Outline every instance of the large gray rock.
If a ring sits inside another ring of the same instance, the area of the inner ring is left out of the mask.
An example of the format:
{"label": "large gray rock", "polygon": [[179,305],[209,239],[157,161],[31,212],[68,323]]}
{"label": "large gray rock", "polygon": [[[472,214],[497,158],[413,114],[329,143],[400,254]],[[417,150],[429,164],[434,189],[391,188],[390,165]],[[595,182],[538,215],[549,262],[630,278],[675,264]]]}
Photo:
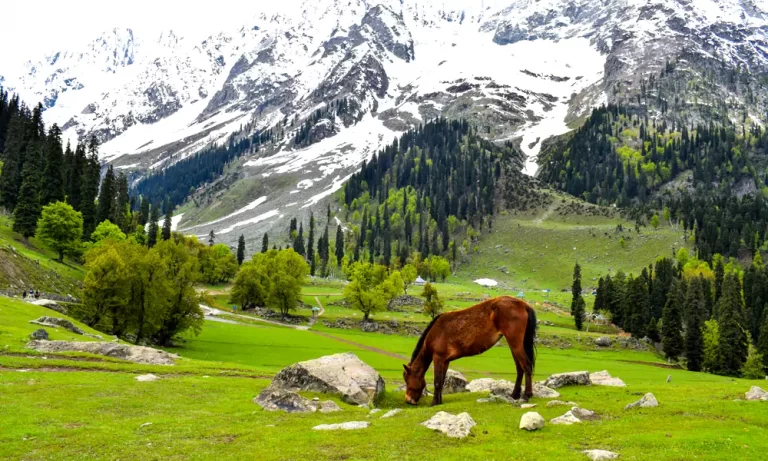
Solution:
{"label": "large gray rock", "polygon": [[652,393],[647,393],[639,400],[626,406],[625,409],[626,410],[634,408],[644,408],[657,407],[659,404],[655,397]]}
{"label": "large gray rock", "polygon": [[550,423],[558,425],[570,425],[578,423],[582,421],[573,415],[572,411],[568,411],[564,415],[551,419]]}
{"label": "large gray rock", "polygon": [[445,381],[443,389],[443,394],[450,394],[467,392],[467,388],[468,382],[466,378],[459,372],[449,369],[447,372]]}
{"label": "large gray rock", "polygon": [[596,372],[589,375],[590,380],[593,385],[609,386],[616,387],[626,387],[626,385],[621,379],[617,377],[612,377],[605,369],[604,371]]}
{"label": "large gray rock", "polygon": [[489,392],[491,388],[495,383],[500,382],[509,382],[504,380],[498,380],[490,378],[482,378],[470,381],[467,386],[467,390],[474,393],[479,392]]}
{"label": "large gray rock", "polygon": [[364,429],[369,427],[370,423],[365,421],[353,421],[336,424],[325,424],[316,426],[311,429],[315,430],[355,430]]}
{"label": "large gray rock", "polygon": [[440,411],[428,420],[422,423],[423,426],[443,433],[449,437],[454,438],[465,438],[476,424],[469,414],[465,412],[457,415],[453,415],[444,411]]}
{"label": "large gray rock", "polygon": [[610,347],[612,344],[611,339],[607,337],[600,337],[594,340],[595,344],[600,347]]}
{"label": "large gray rock", "polygon": [[338,395],[344,401],[351,404],[372,404],[385,391],[385,383],[381,376],[371,367],[363,362],[354,353],[342,353],[297,363],[283,369],[274,377],[271,386],[283,389],[316,392]]}
{"label": "large gray rock", "polygon": [[[319,404],[319,413],[326,413],[342,411],[342,409],[333,401],[327,400]],[[313,405],[317,406],[316,401]]]}
{"label": "large gray rock", "polygon": [[545,426],[545,420],[539,413],[535,412],[528,412],[522,416],[520,421],[519,428],[529,431],[535,431]]}
{"label": "large gray rock", "polygon": [[573,372],[554,374],[549,377],[543,384],[550,388],[555,389],[571,385],[591,385],[589,371],[580,371],[578,372]]}
{"label": "large gray rock", "polygon": [[762,400],[768,400],[768,393],[761,388],[757,386],[752,386],[750,390],[744,394],[747,401]]}
{"label": "large gray rock", "polygon": [[607,461],[617,459],[619,456],[619,454],[605,450],[601,450],[597,449],[598,450],[586,450],[582,452],[593,461]]}
{"label": "large gray rock", "polygon": [[543,384],[539,383],[534,383],[533,388],[533,396],[538,398],[551,399],[560,398],[560,393],[550,388]]}
{"label": "large gray rock", "polygon": [[293,391],[277,387],[269,386],[260,393],[253,401],[255,403],[259,405],[267,411],[284,411],[288,413],[312,413],[317,411],[317,403],[303,397]]}
{"label": "large gray rock", "polygon": [[83,352],[131,361],[135,363],[155,365],[175,365],[175,359],[179,359],[178,355],[155,349],[149,347],[128,345],[108,342],[85,342],[63,341],[43,341],[35,340],[29,342],[26,347],[37,351],[53,353],[60,352]]}
{"label": "large gray rock", "polygon": [[35,320],[30,321],[30,323],[51,328],[61,327],[79,335],[83,335],[84,331],[76,326],[69,320],[59,318],[43,316]]}
{"label": "large gray rock", "polygon": [[49,340],[49,335],[48,333],[45,329],[41,328],[32,333],[31,335],[30,333],[30,339],[35,340]]}
{"label": "large gray rock", "polygon": [[55,301],[47,299],[39,299],[31,302],[31,303],[37,305],[47,308],[64,315],[68,315],[68,309],[60,305]]}

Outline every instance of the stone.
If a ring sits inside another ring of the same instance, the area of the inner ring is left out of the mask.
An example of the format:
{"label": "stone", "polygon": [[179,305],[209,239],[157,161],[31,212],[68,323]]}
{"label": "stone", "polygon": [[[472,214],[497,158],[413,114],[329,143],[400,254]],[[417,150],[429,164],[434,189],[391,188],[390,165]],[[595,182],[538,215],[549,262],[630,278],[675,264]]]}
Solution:
{"label": "stone", "polygon": [[619,454],[610,451],[597,449],[595,450],[586,450],[582,452],[593,461],[607,461],[617,459],[619,456]]}
{"label": "stone", "polygon": [[30,339],[35,340],[49,340],[49,335],[48,333],[45,329],[41,328],[32,333],[31,335],[30,333]]}
{"label": "stone", "polygon": [[59,318],[43,316],[35,320],[30,321],[30,323],[51,328],[61,327],[70,331],[76,334],[83,335],[84,331],[76,326],[69,320]]}
{"label": "stone", "polygon": [[745,399],[749,401],[762,400],[768,400],[768,393],[761,388],[757,386],[752,386],[750,390],[745,393]]}
{"label": "stone", "polygon": [[451,438],[465,438],[476,424],[469,414],[465,412],[455,415],[441,411],[428,420],[422,423],[423,426],[443,433]]}
{"label": "stone", "polygon": [[363,362],[354,353],[341,353],[291,365],[281,370],[274,378],[270,387],[338,395],[344,401],[351,404],[373,404],[386,388],[383,378],[371,367]]}
{"label": "stone", "polygon": [[652,393],[647,393],[639,400],[633,403],[629,404],[625,407],[625,411],[633,408],[644,408],[657,407],[659,404],[655,397]]}
{"label": "stone", "polygon": [[543,384],[550,388],[555,389],[571,385],[591,385],[589,371],[580,371],[578,372],[573,372],[554,374],[549,377]]}
{"label": "stone", "polygon": [[539,383],[534,383],[533,388],[533,396],[538,398],[551,399],[560,397],[560,393],[550,388],[543,384]]}
{"label": "stone", "polygon": [[47,308],[64,315],[68,315],[68,309],[60,305],[53,300],[45,299],[39,299],[31,302],[31,303],[37,305]]}
{"label": "stone", "polygon": [[397,408],[399,409],[394,409],[389,411],[383,415],[382,414],[381,419],[385,419],[390,418],[403,411],[402,410],[402,409]]}
{"label": "stone", "polygon": [[179,358],[178,355],[152,348],[143,346],[134,346],[109,342],[86,342],[64,341],[43,341],[35,340],[28,343],[25,347],[39,351],[51,353],[58,352],[81,352],[88,353],[121,359],[136,363],[154,365],[175,365],[175,360]]}
{"label": "stone", "polygon": [[466,378],[459,372],[449,369],[446,374],[446,378],[444,384],[443,390],[443,394],[451,394],[467,392],[467,388],[468,382]]}
{"label": "stone", "polygon": [[531,409],[536,407],[537,405],[538,404],[533,404],[528,403],[520,405],[521,410],[522,409]]}
{"label": "stone", "polygon": [[593,385],[607,386],[618,387],[626,387],[626,385],[620,378],[616,377],[612,377],[609,372],[605,370],[603,371],[596,372],[589,375],[590,380]]}
{"label": "stone", "polygon": [[[395,389],[396,392],[406,392],[407,387],[406,384],[402,384]],[[422,393],[422,396],[431,396],[432,394],[428,391],[426,387],[425,387]]]}
{"label": "stone", "polygon": [[609,347],[613,344],[612,343],[611,339],[607,337],[600,337],[594,340],[595,344],[600,347]]}
{"label": "stone", "polygon": [[153,374],[147,374],[143,375],[135,376],[135,380],[139,382],[152,382],[160,380],[161,379],[157,376]]}
{"label": "stone", "polygon": [[153,424],[152,422],[147,422],[142,424],[138,427],[142,428],[147,427]]}
{"label": "stone", "polygon": [[336,424],[325,424],[316,426],[311,429],[320,431],[327,430],[355,430],[364,429],[369,427],[370,423],[366,421],[353,421]]}
{"label": "stone", "polygon": [[490,400],[500,400],[508,403],[512,403],[516,402],[512,395],[514,391],[514,384],[508,381],[503,380],[499,380],[492,385],[490,389],[489,396]]}
{"label": "stone", "polygon": [[312,413],[317,411],[316,403],[309,400],[292,391],[270,385],[261,392],[253,401],[267,411],[284,411],[288,413]]}
{"label": "stone", "polygon": [[370,411],[368,415],[369,417],[373,415],[382,411],[381,409],[375,408],[371,410]]}
{"label": "stone", "polygon": [[545,420],[539,413],[535,412],[527,412],[522,416],[520,421],[519,428],[529,431],[535,431],[545,426]]}
{"label": "stone", "polygon": [[509,382],[504,380],[497,380],[490,378],[482,378],[470,381],[466,387],[469,392],[477,393],[478,392],[489,392],[491,388],[495,383],[500,382]]}
{"label": "stone", "polygon": [[550,423],[558,425],[573,425],[571,424],[581,423],[581,420],[573,415],[572,411],[568,411],[563,415],[559,417],[553,418]]}
{"label": "stone", "polygon": [[595,420],[600,419],[595,412],[590,410],[584,409],[577,406],[572,407],[571,412],[574,416],[580,420],[584,421]]}
{"label": "stone", "polygon": [[495,401],[490,398],[480,398],[475,401],[478,403],[489,403],[493,401]]}
{"label": "stone", "polygon": [[[328,413],[342,411],[342,409],[333,401],[328,400],[323,402],[319,404],[319,413]],[[317,407],[317,402],[313,405]]]}

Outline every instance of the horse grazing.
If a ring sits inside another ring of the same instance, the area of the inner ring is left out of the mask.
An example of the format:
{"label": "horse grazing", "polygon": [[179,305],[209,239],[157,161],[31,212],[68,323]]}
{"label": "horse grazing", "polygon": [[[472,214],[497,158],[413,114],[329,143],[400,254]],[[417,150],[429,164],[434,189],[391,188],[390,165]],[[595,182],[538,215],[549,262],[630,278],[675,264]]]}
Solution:
{"label": "horse grazing", "polygon": [[434,362],[434,393],[432,405],[442,404],[442,392],[449,363],[463,357],[478,355],[490,349],[504,336],[507,340],[514,359],[517,371],[517,376],[512,398],[520,399],[523,374],[526,379],[526,388],[523,398],[526,402],[532,395],[532,376],[535,364],[535,351],[534,344],[537,322],[534,310],[524,301],[508,296],[503,296],[480,303],[467,309],[442,314],[433,319],[421,336],[412,355],[411,363],[404,366],[404,377],[406,385],[406,402],[413,405],[417,404],[426,386],[425,375],[431,363]]}

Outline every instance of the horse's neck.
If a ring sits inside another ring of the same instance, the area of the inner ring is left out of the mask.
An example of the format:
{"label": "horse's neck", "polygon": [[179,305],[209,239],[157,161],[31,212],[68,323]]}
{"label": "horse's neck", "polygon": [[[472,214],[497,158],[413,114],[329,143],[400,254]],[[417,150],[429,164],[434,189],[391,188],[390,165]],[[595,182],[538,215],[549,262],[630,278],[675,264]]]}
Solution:
{"label": "horse's neck", "polygon": [[421,350],[412,364],[412,372],[422,377],[427,371],[432,361],[432,354],[425,345]]}

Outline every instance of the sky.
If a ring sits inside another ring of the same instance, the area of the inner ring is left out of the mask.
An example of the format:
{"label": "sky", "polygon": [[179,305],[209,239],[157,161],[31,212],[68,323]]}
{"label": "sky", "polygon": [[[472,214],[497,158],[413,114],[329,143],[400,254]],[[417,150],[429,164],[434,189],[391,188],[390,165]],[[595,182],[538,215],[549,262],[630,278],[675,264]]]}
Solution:
{"label": "sky", "polygon": [[197,34],[216,32],[223,27],[241,24],[252,14],[266,6],[286,3],[269,0],[217,0],[211,1],[189,0],[134,0],[130,2],[121,2],[98,0],[1,0],[0,14],[3,18],[0,36],[0,75],[6,69],[13,68],[29,60],[38,60],[52,51],[88,43],[105,31],[117,27],[131,28],[137,36],[152,35],[171,28],[180,35],[191,37]]}

